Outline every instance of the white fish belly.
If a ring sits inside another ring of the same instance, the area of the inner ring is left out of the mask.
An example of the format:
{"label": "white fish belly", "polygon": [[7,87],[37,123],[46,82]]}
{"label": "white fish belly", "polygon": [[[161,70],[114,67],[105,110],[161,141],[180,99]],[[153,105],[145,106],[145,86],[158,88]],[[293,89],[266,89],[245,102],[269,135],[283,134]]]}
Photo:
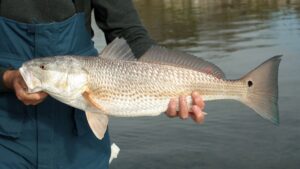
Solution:
{"label": "white fish belly", "polygon": [[[145,97],[145,98],[137,100],[130,99],[130,98],[122,100],[116,100],[112,102],[110,101],[99,101],[104,108],[106,113],[109,115],[121,117],[127,117],[148,116],[157,116],[166,111],[168,107],[169,102],[171,98],[159,99],[152,97]],[[192,100],[190,96],[189,95],[187,98],[187,104],[188,104],[190,108],[192,104]],[[180,108],[176,107],[177,111]]]}
{"label": "white fish belly", "polygon": [[103,105],[104,111],[109,115],[123,117],[147,116],[156,116],[160,114],[165,111],[167,106],[168,106],[169,101],[167,99],[163,100],[157,100],[149,98],[143,98],[145,99],[135,100],[135,101],[131,99],[125,100],[116,101],[116,100],[112,102],[108,101],[100,101],[101,105]]}

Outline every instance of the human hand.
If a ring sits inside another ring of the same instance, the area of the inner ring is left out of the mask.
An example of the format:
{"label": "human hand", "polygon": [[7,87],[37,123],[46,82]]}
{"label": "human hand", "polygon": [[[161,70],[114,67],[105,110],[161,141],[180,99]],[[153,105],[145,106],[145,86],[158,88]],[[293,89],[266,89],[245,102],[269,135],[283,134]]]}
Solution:
{"label": "human hand", "polygon": [[20,73],[18,70],[7,70],[3,75],[3,81],[5,86],[10,89],[14,90],[17,98],[26,105],[36,105],[43,101],[47,96],[48,94],[44,92],[28,93],[27,94],[26,88],[27,90],[27,86]]}
{"label": "human hand", "polygon": [[189,112],[189,111],[186,99],[184,96],[180,96],[179,99],[179,110],[177,113],[176,109],[177,105],[177,101],[175,99],[171,99],[169,103],[168,108],[166,112],[166,115],[169,117],[178,117],[178,116],[182,119],[186,119],[189,117],[190,117],[197,123],[203,123],[206,113],[202,111],[204,109],[205,105],[204,101],[203,100],[198,93],[194,92],[192,94],[193,104],[191,108],[191,112]]}

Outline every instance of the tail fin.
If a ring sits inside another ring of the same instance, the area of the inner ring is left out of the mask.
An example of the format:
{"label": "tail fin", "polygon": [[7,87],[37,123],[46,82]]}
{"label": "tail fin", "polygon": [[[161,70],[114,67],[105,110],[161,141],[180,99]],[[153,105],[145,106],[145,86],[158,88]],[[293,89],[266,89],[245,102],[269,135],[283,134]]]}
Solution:
{"label": "tail fin", "polygon": [[278,101],[278,72],[279,64],[281,60],[281,55],[273,57],[266,61],[256,68],[243,77],[241,80],[246,83],[248,87],[248,91],[247,96],[243,98],[242,102],[254,110],[260,115],[264,118],[269,120],[273,122],[273,123],[277,125],[279,124]]}

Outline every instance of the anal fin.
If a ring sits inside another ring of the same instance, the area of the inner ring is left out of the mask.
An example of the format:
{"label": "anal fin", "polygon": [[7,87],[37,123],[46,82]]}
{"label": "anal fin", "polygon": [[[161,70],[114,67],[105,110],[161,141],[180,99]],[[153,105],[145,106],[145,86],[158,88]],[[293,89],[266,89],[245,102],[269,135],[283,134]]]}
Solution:
{"label": "anal fin", "polygon": [[92,130],[94,134],[98,139],[102,140],[107,129],[108,123],[109,120],[108,115],[103,114],[99,113],[96,113],[86,112],[86,116],[90,127]]}

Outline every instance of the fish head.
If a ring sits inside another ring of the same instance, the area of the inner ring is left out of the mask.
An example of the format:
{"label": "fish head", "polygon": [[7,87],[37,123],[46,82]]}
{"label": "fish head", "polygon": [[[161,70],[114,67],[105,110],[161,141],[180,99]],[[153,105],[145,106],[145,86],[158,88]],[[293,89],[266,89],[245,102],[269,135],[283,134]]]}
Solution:
{"label": "fish head", "polygon": [[77,59],[73,57],[62,56],[60,57],[50,57],[40,58],[34,59],[24,63],[20,69],[19,69],[22,76],[28,88],[28,92],[32,93],[40,91],[44,91],[48,93],[58,97],[63,95],[68,97],[74,94],[80,90],[83,90],[83,88],[87,82],[87,73],[82,67],[80,63]]}

